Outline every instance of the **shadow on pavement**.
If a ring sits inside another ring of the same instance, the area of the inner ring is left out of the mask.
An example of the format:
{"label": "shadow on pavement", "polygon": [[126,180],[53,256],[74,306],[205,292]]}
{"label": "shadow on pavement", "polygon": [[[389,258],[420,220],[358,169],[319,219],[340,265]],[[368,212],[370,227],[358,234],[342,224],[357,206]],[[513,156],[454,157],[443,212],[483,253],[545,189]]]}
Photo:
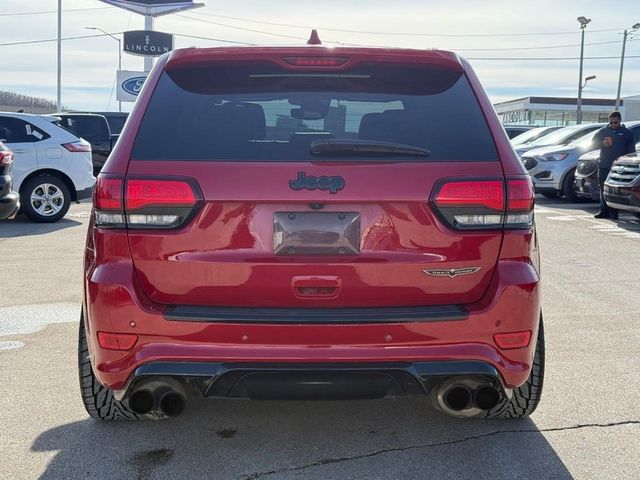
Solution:
{"label": "shadow on pavement", "polygon": [[104,423],[88,419],[54,428],[43,433],[34,442],[31,449],[36,452],[56,452],[42,478],[134,478],[297,479],[321,478],[370,479],[478,478],[505,479],[509,478],[562,479],[572,478],[561,460],[531,419],[492,421],[464,420],[449,418],[425,406],[425,399],[340,402],[258,402],[191,399],[184,416],[160,422]]}
{"label": "shadow on pavement", "polygon": [[23,215],[19,215],[12,220],[6,220],[0,221],[0,238],[6,238],[30,236],[46,234],[68,228],[82,225],[82,223],[68,218],[63,218],[57,222],[51,223],[37,223],[33,222]]}

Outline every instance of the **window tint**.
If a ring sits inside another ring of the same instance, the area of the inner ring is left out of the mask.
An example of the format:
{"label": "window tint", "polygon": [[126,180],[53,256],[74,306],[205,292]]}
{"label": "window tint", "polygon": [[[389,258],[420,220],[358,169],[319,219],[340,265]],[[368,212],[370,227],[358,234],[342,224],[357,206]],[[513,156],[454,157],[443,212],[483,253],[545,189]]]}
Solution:
{"label": "window tint", "polygon": [[78,136],[83,138],[91,143],[98,143],[108,141],[110,138],[106,120],[100,117],[86,116],[70,116],[61,118],[60,125]]}
{"label": "window tint", "polygon": [[20,143],[37,142],[50,137],[50,136],[33,125],[21,119],[10,117],[6,117],[0,116],[0,140],[3,140],[7,143]]}
{"label": "window tint", "polygon": [[[310,153],[310,145],[314,140],[333,139],[393,142],[428,149],[432,155],[419,161],[496,161],[497,157],[495,146],[481,110],[465,76],[450,70],[378,65],[339,73],[300,73],[280,70],[266,66],[189,68],[164,73],[155,90],[137,135],[132,154],[133,160],[203,160],[302,161],[317,160]],[[367,158],[349,156],[349,162]]]}

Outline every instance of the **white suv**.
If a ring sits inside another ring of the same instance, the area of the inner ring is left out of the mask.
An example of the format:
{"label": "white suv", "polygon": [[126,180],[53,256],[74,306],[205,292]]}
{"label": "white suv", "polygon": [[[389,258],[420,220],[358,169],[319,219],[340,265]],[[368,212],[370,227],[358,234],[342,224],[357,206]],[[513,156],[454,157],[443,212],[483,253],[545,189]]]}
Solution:
{"label": "white suv", "polygon": [[21,113],[0,112],[0,137],[14,154],[14,161],[12,173],[15,190],[19,192],[22,212],[36,222],[54,222],[62,218],[67,212],[71,202],[90,197],[95,181],[93,174],[91,147],[89,143],[64,129],[39,116]]}

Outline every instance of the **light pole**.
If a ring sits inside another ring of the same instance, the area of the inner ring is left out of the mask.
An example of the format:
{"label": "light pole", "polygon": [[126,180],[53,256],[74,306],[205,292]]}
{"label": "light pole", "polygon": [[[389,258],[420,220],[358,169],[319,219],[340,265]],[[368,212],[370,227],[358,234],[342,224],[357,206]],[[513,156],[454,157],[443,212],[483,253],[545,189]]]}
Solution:
{"label": "light pole", "polygon": [[[623,34],[623,38],[621,58],[619,77],[617,90],[617,94],[615,104],[615,111],[619,111],[621,92],[622,79],[623,69],[625,54],[626,43],[629,31],[625,29]],[[631,28],[631,33],[640,29],[640,23],[635,23]]]}
{"label": "light pole", "polygon": [[[88,26],[84,28],[90,30],[95,30],[99,31],[112,38],[118,42],[118,71],[122,70],[122,61],[121,63],[122,55],[121,40],[113,35],[97,27],[88,27]],[[122,109],[121,101],[118,101],[119,109],[119,113],[120,111],[121,113]]]}
{"label": "light pole", "polygon": [[582,120],[582,83],[584,48],[584,39],[585,29],[587,25],[592,20],[580,15],[576,20],[580,23],[581,33],[581,43],[580,58],[579,75],[578,90],[577,105],[576,120],[576,124],[581,124]]}
{"label": "light pole", "polygon": [[61,112],[62,108],[61,93],[61,47],[62,25],[62,0],[58,0],[57,28],[57,111]]}

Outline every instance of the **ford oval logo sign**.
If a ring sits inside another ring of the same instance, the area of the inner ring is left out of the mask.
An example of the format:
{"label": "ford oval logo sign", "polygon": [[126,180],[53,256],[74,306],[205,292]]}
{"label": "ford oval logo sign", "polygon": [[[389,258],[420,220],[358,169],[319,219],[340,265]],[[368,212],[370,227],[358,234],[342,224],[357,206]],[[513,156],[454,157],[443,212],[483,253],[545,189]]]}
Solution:
{"label": "ford oval logo sign", "polygon": [[135,77],[127,79],[122,85],[123,90],[132,95],[138,96],[144,84],[147,77],[141,76],[139,77]]}

